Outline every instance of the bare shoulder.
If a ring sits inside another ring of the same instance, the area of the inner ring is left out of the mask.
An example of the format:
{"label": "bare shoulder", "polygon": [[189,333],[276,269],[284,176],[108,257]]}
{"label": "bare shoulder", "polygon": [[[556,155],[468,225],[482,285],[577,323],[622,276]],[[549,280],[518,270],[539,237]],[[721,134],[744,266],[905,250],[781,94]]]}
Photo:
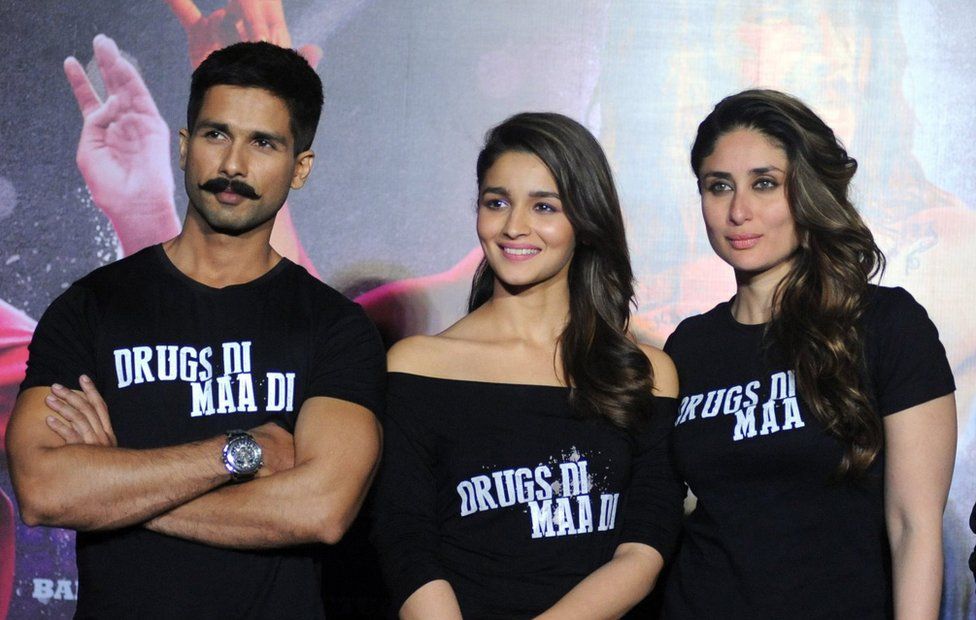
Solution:
{"label": "bare shoulder", "polygon": [[483,321],[473,314],[469,314],[441,333],[430,336],[414,336],[400,341],[388,351],[387,366],[389,371],[449,379],[480,380],[489,380],[486,370],[486,356],[490,356],[493,347],[490,339],[486,339]]}
{"label": "bare shoulder", "polygon": [[439,359],[447,354],[445,348],[449,345],[443,341],[447,340],[440,336],[417,335],[406,338],[397,342],[387,353],[387,367],[389,372],[398,372],[424,375],[435,374],[431,371],[441,366]]}
{"label": "bare shoulder", "polygon": [[643,343],[637,344],[651,362],[654,376],[654,392],[655,396],[672,397],[677,397],[679,386],[677,371],[671,358],[662,349]]}

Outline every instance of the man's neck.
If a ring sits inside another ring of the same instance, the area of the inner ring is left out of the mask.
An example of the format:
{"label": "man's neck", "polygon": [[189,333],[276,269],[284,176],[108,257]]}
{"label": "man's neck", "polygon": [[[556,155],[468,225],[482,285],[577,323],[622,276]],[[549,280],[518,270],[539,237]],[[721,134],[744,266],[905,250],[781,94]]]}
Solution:
{"label": "man's neck", "polygon": [[257,229],[239,236],[232,236],[211,231],[205,232],[188,221],[179,235],[163,244],[163,248],[171,262],[186,276],[209,287],[218,288],[247,283],[260,277],[272,269],[283,258],[270,246],[270,222],[266,231]]}

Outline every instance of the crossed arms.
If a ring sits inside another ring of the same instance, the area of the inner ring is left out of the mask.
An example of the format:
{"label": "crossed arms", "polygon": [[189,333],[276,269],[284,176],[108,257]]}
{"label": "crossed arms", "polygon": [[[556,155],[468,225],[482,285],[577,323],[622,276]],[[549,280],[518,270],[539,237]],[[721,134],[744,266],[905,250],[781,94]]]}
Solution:
{"label": "crossed arms", "polygon": [[250,430],[264,451],[266,466],[254,480],[239,484],[227,484],[231,479],[221,460],[224,436],[163,448],[139,450],[116,447],[106,406],[90,381],[83,377],[80,393],[60,386],[28,388],[19,396],[11,418],[6,440],[11,472],[24,523],[87,530],[111,529],[138,524],[157,532],[210,545],[239,548],[262,548],[313,542],[335,543],[341,538],[358,511],[374,472],[379,453],[380,437],[377,421],[366,407],[334,398],[316,397],[307,400],[300,410],[294,436],[271,422]]}

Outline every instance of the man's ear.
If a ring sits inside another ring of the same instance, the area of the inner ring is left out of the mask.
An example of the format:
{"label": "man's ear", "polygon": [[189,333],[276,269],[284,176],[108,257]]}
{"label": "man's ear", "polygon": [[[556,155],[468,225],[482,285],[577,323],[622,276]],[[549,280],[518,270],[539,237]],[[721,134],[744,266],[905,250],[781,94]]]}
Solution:
{"label": "man's ear", "polygon": [[186,165],[186,159],[189,136],[189,131],[185,128],[181,128],[179,131],[179,165],[180,169],[185,171]]}
{"label": "man's ear", "polygon": [[313,166],[315,154],[312,150],[307,150],[298,154],[295,159],[294,171],[290,187],[296,190],[304,186]]}

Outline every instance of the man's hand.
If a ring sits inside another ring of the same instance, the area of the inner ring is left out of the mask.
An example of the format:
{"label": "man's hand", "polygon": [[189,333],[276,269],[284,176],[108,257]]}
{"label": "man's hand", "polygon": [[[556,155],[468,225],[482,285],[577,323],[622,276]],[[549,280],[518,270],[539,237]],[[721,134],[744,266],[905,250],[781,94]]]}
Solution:
{"label": "man's hand", "polygon": [[174,236],[180,229],[173,202],[174,184],[170,164],[169,131],[139,73],[121,54],[114,40],[98,34],[93,41],[94,55],[105,85],[106,99],[101,101],[78,60],[71,56],[64,61],[64,70],[84,120],[77,152],[77,164],[95,203],[111,221],[117,231],[124,254],[130,254],[139,249]]}
{"label": "man's hand", "polygon": [[293,435],[279,425],[272,422],[269,422],[248,431],[262,448],[263,465],[255,477],[263,477],[291,469],[295,466],[295,448]]}
{"label": "man's hand", "polygon": [[[45,398],[45,404],[57,415],[49,415],[46,419],[48,427],[63,439],[66,445],[77,444],[117,447],[117,442],[104,400],[89,377],[82,375],[79,380],[82,389],[79,393],[58,384],[51,386],[51,394]],[[256,476],[263,477],[293,468],[295,460],[294,436],[279,425],[271,421],[248,431],[262,448],[263,465]]]}
{"label": "man's hand", "polygon": [[[281,0],[230,0],[226,6],[204,16],[192,0],[166,0],[186,32],[191,66],[195,68],[213,51],[241,41],[266,41],[282,47],[290,48],[292,43],[285,19]],[[314,69],[322,56],[322,49],[315,45],[306,45],[298,50]]]}
{"label": "man's hand", "polygon": [[81,375],[79,382],[82,388],[81,394],[58,384],[51,385],[51,394],[45,398],[45,404],[58,415],[49,415],[46,419],[48,427],[62,438],[67,445],[76,444],[97,445],[115,447],[117,442],[108,414],[107,406],[90,379],[85,375]]}
{"label": "man's hand", "polygon": [[[339,540],[354,518],[365,496],[379,456],[380,432],[375,416],[361,405],[327,397],[312,397],[302,404],[295,430],[295,466],[285,471],[238,485],[225,485],[145,522],[145,527],[155,532],[219,547],[254,549],[315,542],[333,544]],[[260,444],[264,438],[252,431]]]}
{"label": "man's hand", "polygon": [[104,405],[92,386],[82,382],[83,390],[77,393],[63,388],[30,387],[19,395],[12,414],[6,438],[11,477],[24,523],[30,526],[42,525],[88,531],[112,529],[138,524],[187,502],[227,482],[230,477],[219,456],[226,439],[220,436],[164,448],[134,450],[116,446]]}

